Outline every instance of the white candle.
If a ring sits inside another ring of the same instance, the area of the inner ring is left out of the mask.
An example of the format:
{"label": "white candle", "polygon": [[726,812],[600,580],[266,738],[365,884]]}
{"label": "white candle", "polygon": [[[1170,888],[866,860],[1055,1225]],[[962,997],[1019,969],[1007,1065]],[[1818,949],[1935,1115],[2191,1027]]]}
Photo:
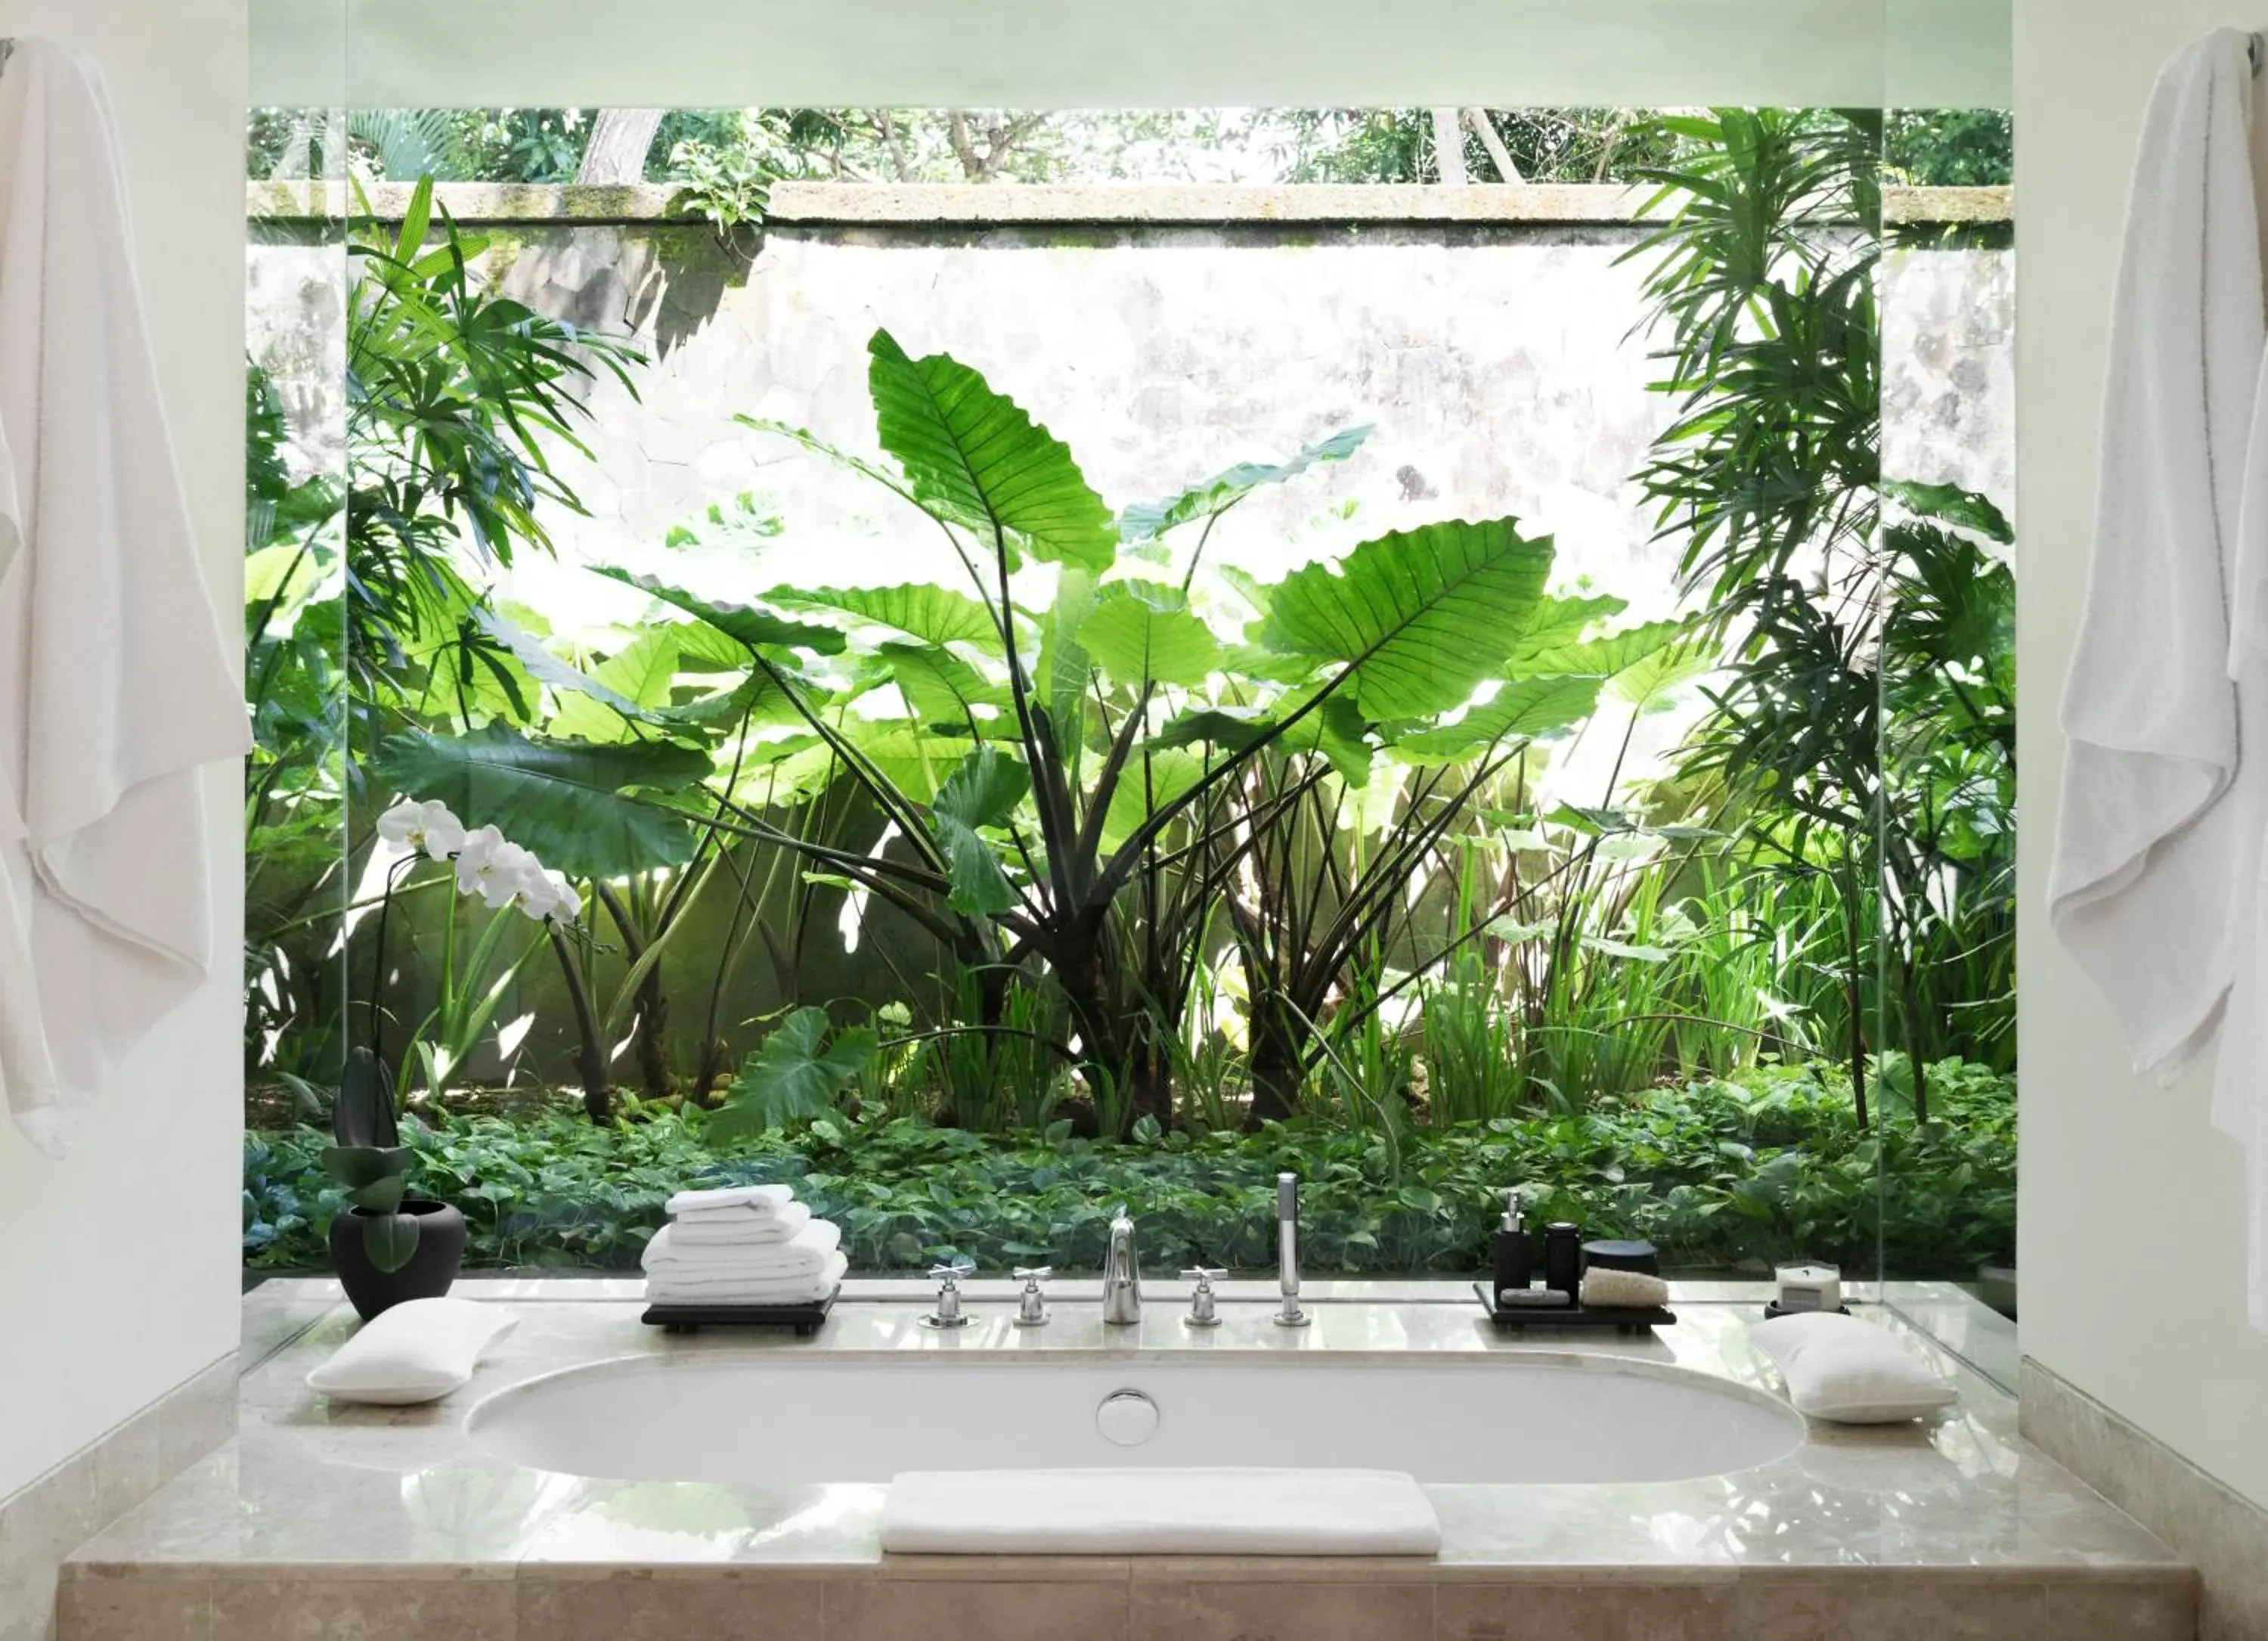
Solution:
{"label": "white candle", "polygon": [[1786,1312],[1819,1311],[1834,1312],[1842,1308],[1838,1268],[1823,1264],[1807,1264],[1779,1267],[1776,1271],[1778,1308]]}

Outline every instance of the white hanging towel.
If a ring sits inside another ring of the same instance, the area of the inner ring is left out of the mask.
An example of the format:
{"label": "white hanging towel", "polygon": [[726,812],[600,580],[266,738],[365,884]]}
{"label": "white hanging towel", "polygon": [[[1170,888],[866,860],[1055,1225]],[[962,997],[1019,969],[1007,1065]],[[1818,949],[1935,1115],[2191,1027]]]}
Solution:
{"label": "white hanging towel", "polygon": [[[2264,345],[2262,267],[2247,124],[2251,81],[2245,35],[2224,28],[2183,49],[2165,65],[2148,107],[2129,202],[2111,323],[2092,568],[2082,623],[2060,711],[2068,742],[2049,894],[2052,928],[2102,992],[2141,1070],[2169,1079],[2213,1041],[2235,973],[2252,940],[2250,897],[2268,816],[2268,758],[2244,758],[2240,726],[2268,722],[2268,692],[2257,648],[2233,639],[2228,610]],[[2242,679],[2230,678],[2231,656],[2247,654]]]}
{"label": "white hanging towel", "polygon": [[212,960],[209,856],[198,766],[247,750],[244,705],[205,586],[157,388],[109,105],[96,67],[81,53],[27,40],[0,55],[0,1093],[22,1129],[51,1155],[67,1147],[70,1104],[97,1090],[119,1056],[194,987]]}

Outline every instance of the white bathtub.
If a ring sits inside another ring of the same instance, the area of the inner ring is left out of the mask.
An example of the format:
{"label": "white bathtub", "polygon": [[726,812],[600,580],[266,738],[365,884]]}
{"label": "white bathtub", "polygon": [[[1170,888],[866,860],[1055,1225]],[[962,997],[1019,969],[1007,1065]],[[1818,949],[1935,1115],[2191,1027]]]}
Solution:
{"label": "white bathtub", "polygon": [[[1044,1360],[986,1352],[921,1360],[739,1355],[606,1363],[564,1371],[499,1392],[472,1408],[466,1427],[475,1445],[511,1461],[551,1471],[623,1480],[769,1483],[883,1481],[908,1470],[1160,1466],[1324,1467],[1407,1471],[1427,1482],[1612,1482],[1678,1480],[1745,1469],[1790,1454],[1804,1439],[1801,1416],[1766,1394],[1687,1370],[1596,1357],[1489,1362],[1215,1356],[1117,1359],[1052,1353]],[[1146,1397],[1156,1411],[1155,1430],[1132,1445],[1114,1445],[1098,1430],[1098,1408],[1125,1391]]]}

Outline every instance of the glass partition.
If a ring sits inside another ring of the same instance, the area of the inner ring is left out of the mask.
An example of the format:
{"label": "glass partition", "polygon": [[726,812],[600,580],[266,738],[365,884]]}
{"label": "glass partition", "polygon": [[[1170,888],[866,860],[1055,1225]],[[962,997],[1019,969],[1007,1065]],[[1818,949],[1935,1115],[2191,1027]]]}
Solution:
{"label": "glass partition", "polygon": [[[1994,278],[1975,201],[1943,191],[1970,144],[1957,121],[1815,107],[778,108],[401,107],[255,117],[257,147],[338,167],[324,214],[255,186],[254,336],[318,337],[331,474],[351,492],[339,581],[307,594],[336,635],[335,758],[298,768],[343,846],[268,869],[306,902],[274,962],[338,978],[344,997],[284,1021],[254,1074],[255,1149],[304,1208],[252,1250],[256,1262],[313,1264],[342,1195],[291,1117],[359,1051],[391,1079],[423,1188],[466,1210],[476,1264],[631,1269],[671,1191],[690,1181],[787,1180],[842,1227],[857,1270],[1096,1264],[1116,1204],[1142,1219],[1146,1260],[1260,1268],[1273,1260],[1274,1173],[1299,1172],[1311,1272],[1470,1274],[1512,1188],[1530,1216],[1656,1242],[1672,1275],[1761,1279],[1792,1258],[1935,1278],[1965,1271],[1977,1202],[1942,1180],[1946,1105],[1996,1097],[1984,991],[1955,987],[1922,924],[1944,866],[1908,867],[1937,691],[1967,676],[1906,664],[1923,625],[1897,543],[1956,504],[1881,477],[1992,489],[1974,429],[1975,283]],[[291,270],[313,238],[335,253],[327,294]]]}

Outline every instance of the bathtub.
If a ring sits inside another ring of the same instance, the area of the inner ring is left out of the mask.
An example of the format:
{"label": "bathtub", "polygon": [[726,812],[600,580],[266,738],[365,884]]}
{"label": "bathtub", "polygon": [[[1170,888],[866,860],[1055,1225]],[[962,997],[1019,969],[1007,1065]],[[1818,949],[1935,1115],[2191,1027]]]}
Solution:
{"label": "bathtub", "polygon": [[1482,1361],[1258,1353],[1140,1356],[975,1351],[932,1359],[720,1352],[669,1360],[622,1360],[569,1369],[501,1391],[473,1407],[465,1428],[477,1447],[515,1464],[597,1478],[755,1484],[887,1482],[897,1472],[1042,1467],[1285,1466],[1400,1470],[1432,1483],[1587,1483],[1679,1481],[1750,1468],[1791,1454],[1804,1440],[1804,1420],[1772,1396],[1705,1374],[1655,1364],[1568,1354]]}

